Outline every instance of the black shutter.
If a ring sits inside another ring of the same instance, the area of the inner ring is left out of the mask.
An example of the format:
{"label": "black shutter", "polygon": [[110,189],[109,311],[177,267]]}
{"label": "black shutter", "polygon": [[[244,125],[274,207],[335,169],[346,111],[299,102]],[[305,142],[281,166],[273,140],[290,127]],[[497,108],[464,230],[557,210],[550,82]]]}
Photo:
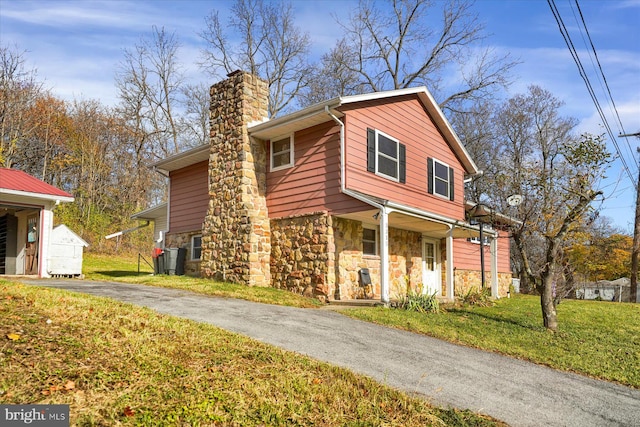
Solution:
{"label": "black shutter", "polygon": [[375,147],[375,130],[368,128],[367,131],[367,172],[375,172],[375,154],[376,156]]}
{"label": "black shutter", "polygon": [[405,183],[406,181],[406,148],[404,144],[399,144],[399,182],[401,183]]}
{"label": "black shutter", "polygon": [[453,201],[454,199],[454,172],[453,168],[449,168],[449,188],[450,200]]}
{"label": "black shutter", "polygon": [[433,159],[431,158],[427,158],[427,177],[428,183],[427,187],[429,195],[434,193],[433,184]]}

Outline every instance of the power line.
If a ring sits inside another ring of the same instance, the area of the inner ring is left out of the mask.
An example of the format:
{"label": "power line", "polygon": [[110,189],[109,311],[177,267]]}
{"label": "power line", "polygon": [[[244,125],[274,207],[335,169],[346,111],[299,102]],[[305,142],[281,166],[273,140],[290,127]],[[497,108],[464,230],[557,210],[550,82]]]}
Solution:
{"label": "power line", "polygon": [[599,71],[605,86],[611,105],[619,126],[620,137],[624,137],[627,144],[627,147],[636,166],[638,168],[638,163],[634,155],[627,135],[623,125],[616,105],[606,78],[596,50],[592,40],[580,6],[578,0],[574,0],[583,26],[587,35],[587,37],[597,63]]}
{"label": "power line", "polygon": [[578,69],[579,73],[585,84],[598,113],[600,116],[604,126],[617,152],[624,169],[629,177],[635,188],[637,188],[637,185],[615,137],[610,127],[607,119],[603,112],[599,102],[587,75],[566,27],[558,10],[554,0],[547,0],[561,33]]}

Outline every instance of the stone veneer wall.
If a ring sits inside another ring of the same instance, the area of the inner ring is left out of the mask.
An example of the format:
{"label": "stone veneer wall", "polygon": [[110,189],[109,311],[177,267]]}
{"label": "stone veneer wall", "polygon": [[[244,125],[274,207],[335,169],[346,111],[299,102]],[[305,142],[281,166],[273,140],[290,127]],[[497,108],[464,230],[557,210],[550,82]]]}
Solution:
{"label": "stone veneer wall", "polygon": [[185,275],[196,277],[200,277],[200,260],[195,261],[191,261],[191,240],[192,236],[201,234],[200,230],[197,231],[171,234],[166,234],[165,239],[165,248],[186,248],[187,250],[185,264]]}
{"label": "stone veneer wall", "polygon": [[422,287],[422,237],[421,233],[405,230],[390,228],[389,229],[390,296],[391,299],[396,299],[407,294],[407,284],[414,291],[421,291]]}
{"label": "stone veneer wall", "polygon": [[[480,289],[482,281],[481,278],[481,271],[477,270],[466,270],[456,269],[454,273],[454,291],[455,295],[460,295],[466,293],[472,288]],[[506,297],[510,286],[512,283],[512,273],[502,273],[498,272],[498,293],[499,297]],[[492,275],[490,271],[485,271],[485,286],[490,288]]]}
{"label": "stone veneer wall", "polygon": [[334,261],[335,247],[333,237],[332,218],[324,211],[310,214],[293,216],[271,220],[271,274],[273,287],[285,289],[308,296],[314,296],[324,300],[330,297],[334,289],[335,277]]}
{"label": "stone veneer wall", "polygon": [[251,285],[266,286],[271,285],[270,270],[270,226],[265,198],[267,153],[263,142],[251,139],[246,128],[249,123],[263,120],[268,114],[268,84],[256,76],[243,72],[237,71],[228,75],[228,79],[213,85],[210,90],[211,99],[210,116],[209,204],[202,231],[202,253],[201,276]]}
{"label": "stone veneer wall", "polygon": [[[365,298],[373,298],[380,295],[379,266],[379,257],[374,257],[363,255],[363,227],[361,222],[340,218],[333,218],[333,232],[335,243],[335,276],[336,280],[333,295],[334,299],[343,300]],[[362,287],[359,282],[359,272],[360,268],[369,268],[372,281],[371,289]],[[378,275],[374,274],[372,270],[377,265]]]}
{"label": "stone veneer wall", "polygon": [[[363,255],[363,227],[362,222],[339,218],[334,218],[333,225],[336,253],[336,299],[343,299],[380,298],[380,256]],[[421,234],[416,232],[389,228],[389,238],[390,298],[397,298],[407,293],[407,278],[412,289],[416,290],[422,283],[421,263],[422,259]],[[368,268],[372,281],[371,289],[362,287],[359,282],[359,271],[363,268]]]}

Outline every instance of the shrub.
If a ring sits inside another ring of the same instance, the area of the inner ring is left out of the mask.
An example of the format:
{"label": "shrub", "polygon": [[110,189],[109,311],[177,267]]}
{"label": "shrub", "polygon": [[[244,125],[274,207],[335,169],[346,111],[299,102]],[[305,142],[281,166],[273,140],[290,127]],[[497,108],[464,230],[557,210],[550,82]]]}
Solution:
{"label": "shrub", "polygon": [[409,291],[405,296],[401,298],[398,304],[398,308],[404,309],[410,311],[414,311],[422,313],[438,313],[440,310],[439,302],[436,296],[437,292],[430,294],[423,294],[420,292]]}
{"label": "shrub", "polygon": [[486,307],[494,305],[495,303],[491,295],[491,291],[489,288],[479,289],[476,287],[472,287],[465,293],[463,293],[456,297],[458,302],[463,305],[472,305]]}

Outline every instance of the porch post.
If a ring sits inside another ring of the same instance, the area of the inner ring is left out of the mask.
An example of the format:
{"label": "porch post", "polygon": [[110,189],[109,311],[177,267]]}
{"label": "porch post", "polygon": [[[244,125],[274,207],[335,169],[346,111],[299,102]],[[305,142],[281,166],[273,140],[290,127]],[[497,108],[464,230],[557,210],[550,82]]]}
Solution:
{"label": "porch post", "polygon": [[39,246],[38,255],[38,276],[41,278],[46,278],[50,277],[49,272],[49,267],[50,257],[49,253],[50,245],[50,237],[53,227],[53,214],[52,210],[53,206],[48,205],[41,209],[40,214]]}
{"label": "porch post", "polygon": [[446,241],[446,292],[447,298],[451,301],[453,301],[455,297],[454,294],[454,286],[453,249],[453,228],[454,227],[450,226],[447,232]]}
{"label": "porch post", "polygon": [[389,303],[389,264],[388,241],[388,213],[384,205],[380,211],[380,259],[381,257],[380,272],[381,300],[385,304]]}
{"label": "porch post", "polygon": [[493,298],[499,298],[498,286],[498,282],[497,251],[497,242],[498,236],[497,232],[491,239],[490,244],[490,254],[491,284],[491,294]]}

